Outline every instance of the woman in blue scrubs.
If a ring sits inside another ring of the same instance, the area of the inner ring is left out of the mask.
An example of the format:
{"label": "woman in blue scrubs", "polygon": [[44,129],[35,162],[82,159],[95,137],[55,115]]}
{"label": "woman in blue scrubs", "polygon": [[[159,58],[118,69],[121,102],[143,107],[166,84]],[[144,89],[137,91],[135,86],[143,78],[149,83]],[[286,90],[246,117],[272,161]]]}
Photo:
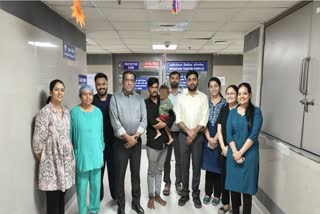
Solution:
{"label": "woman in blue scrubs", "polygon": [[229,145],[227,156],[226,179],[225,188],[231,191],[232,210],[233,214],[238,214],[241,203],[241,195],[242,193],[244,206],[243,207],[243,214],[250,214],[252,205],[252,195],[256,194],[258,185],[259,163],[259,144],[258,139],[262,124],[262,114],[260,108],[254,106],[251,101],[252,92],[251,91],[251,86],[247,83],[241,83],[238,87],[238,100],[239,106],[236,108],[230,111],[227,123],[227,141]]}

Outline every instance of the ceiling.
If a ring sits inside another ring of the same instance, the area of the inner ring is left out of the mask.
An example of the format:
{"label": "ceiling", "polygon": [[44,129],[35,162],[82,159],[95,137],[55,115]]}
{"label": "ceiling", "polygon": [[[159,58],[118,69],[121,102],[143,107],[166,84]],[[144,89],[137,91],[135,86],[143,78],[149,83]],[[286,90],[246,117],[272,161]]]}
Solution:
{"label": "ceiling", "polygon": [[270,1],[243,1],[187,0],[182,0],[181,6],[182,10],[177,14],[171,14],[170,7],[171,9],[170,0],[121,0],[121,4],[118,4],[118,0],[98,1],[94,0],[84,1],[80,1],[86,17],[86,22],[83,30],[75,23],[75,19],[71,17],[71,13],[72,0],[68,1],[44,1],[47,5],[70,22],[75,25],[86,34],[87,40],[87,53],[162,53],[162,50],[152,50],[152,44],[164,44],[166,41],[177,45],[177,49],[167,52],[172,53],[206,53],[229,54],[239,54],[243,53],[243,38],[245,33],[278,15],[290,7],[297,3],[297,1],[278,1],[274,0]]}

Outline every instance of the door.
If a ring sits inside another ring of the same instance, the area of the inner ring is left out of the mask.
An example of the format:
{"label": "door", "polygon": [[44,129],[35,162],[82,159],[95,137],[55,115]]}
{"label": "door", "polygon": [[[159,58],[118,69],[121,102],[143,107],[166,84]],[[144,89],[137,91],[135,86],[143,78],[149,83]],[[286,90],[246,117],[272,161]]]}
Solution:
{"label": "door", "polygon": [[298,101],[302,99],[298,89],[301,64],[304,58],[309,56],[309,47],[311,27],[312,8],[312,4],[309,4],[266,28],[265,33],[265,46],[262,83],[261,104],[264,120],[262,131],[293,145],[300,147],[302,133],[303,117],[303,107]]}
{"label": "door", "polygon": [[305,112],[304,126],[302,148],[307,150],[320,156],[320,131],[319,127],[320,123],[320,26],[320,12],[317,13],[317,10],[320,10],[320,1],[315,1],[314,3],[312,19],[312,26],[310,48],[310,55],[308,85],[308,93],[306,97],[308,101],[314,101],[314,105],[308,105],[308,112]]}

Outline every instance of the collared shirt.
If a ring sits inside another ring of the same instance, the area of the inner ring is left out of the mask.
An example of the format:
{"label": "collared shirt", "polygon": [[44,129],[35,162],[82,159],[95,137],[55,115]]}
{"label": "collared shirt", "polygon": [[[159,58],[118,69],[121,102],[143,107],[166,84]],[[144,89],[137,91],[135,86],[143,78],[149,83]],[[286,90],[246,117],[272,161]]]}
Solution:
{"label": "collared shirt", "polygon": [[70,188],[75,182],[75,166],[74,153],[70,138],[70,114],[68,109],[63,108],[63,114],[59,113],[51,103],[51,102],[42,108],[36,118],[35,127],[32,144],[34,153],[40,154],[40,158],[38,180],[38,186],[40,190],[47,191],[52,191],[59,190],[64,191]]}
{"label": "collared shirt", "polygon": [[104,140],[106,144],[112,143],[113,137],[114,136],[113,129],[111,123],[109,111],[111,98],[112,96],[111,94],[107,94],[107,96],[106,100],[101,101],[98,95],[99,94],[95,94],[93,99],[93,103],[92,104],[96,106],[102,111],[103,117],[104,138]]}
{"label": "collared shirt", "polygon": [[126,133],[132,135],[138,132],[142,134],[145,130],[147,126],[147,119],[146,106],[143,97],[135,92],[129,95],[126,95],[123,90],[121,90],[114,94],[111,99],[110,106],[110,116],[112,127],[113,127],[115,136],[122,139],[122,135]]}
{"label": "collared shirt", "polygon": [[206,95],[203,93],[199,91],[197,91],[195,95],[191,95],[189,92],[185,92],[180,95],[177,100],[176,105],[175,112],[176,110],[176,122],[177,124],[181,122],[182,122],[189,128],[194,128],[198,126],[199,125],[206,127],[208,121],[209,115],[208,99]]}
{"label": "collared shirt", "polygon": [[[182,94],[182,91],[180,90],[178,90],[176,94],[173,94],[171,91],[168,97],[173,105],[174,106],[173,109],[175,113],[175,111],[176,101],[178,96]],[[175,132],[176,132],[180,131],[179,127],[177,125],[175,121],[170,130],[170,131]]]}
{"label": "collared shirt", "polygon": [[[160,97],[158,97],[157,102],[158,103],[154,103],[151,98],[150,96],[149,98],[145,100],[147,111],[147,118],[148,122],[147,129],[147,146],[153,149],[160,150],[164,149],[166,146],[166,144],[169,140],[164,128],[160,129],[161,135],[160,137],[155,140],[156,132],[156,131],[153,127],[153,125],[155,125],[159,122],[156,120],[159,116]],[[171,127],[175,119],[175,115],[172,109],[169,112],[169,117],[166,121],[167,127]]]}

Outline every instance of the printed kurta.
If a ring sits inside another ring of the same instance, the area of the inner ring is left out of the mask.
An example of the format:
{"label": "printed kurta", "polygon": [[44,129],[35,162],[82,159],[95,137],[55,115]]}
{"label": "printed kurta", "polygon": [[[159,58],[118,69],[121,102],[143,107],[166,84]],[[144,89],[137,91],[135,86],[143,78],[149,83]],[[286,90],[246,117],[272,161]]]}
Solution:
{"label": "printed kurta", "polygon": [[75,162],[73,149],[70,138],[70,114],[68,109],[63,108],[63,114],[59,113],[53,106],[51,102],[41,109],[36,119],[35,128],[33,138],[33,150],[36,154],[40,154],[40,159],[38,179],[38,186],[40,190],[49,191],[59,190],[64,191],[72,186],[75,182]]}

